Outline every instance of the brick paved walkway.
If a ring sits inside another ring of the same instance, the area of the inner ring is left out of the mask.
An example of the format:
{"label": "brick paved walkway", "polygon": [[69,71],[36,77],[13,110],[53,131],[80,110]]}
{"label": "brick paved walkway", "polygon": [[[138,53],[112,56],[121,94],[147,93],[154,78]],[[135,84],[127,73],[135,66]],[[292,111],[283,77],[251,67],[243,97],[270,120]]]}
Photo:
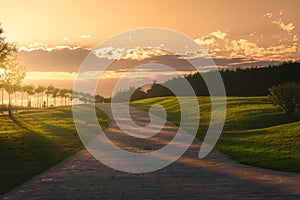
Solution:
{"label": "brick paved walkway", "polygon": [[[183,156],[174,163],[165,168],[155,172],[140,174],[133,174],[120,172],[107,167],[95,159],[84,149],[60,163],[23,184],[17,187],[0,197],[0,199],[114,199],[300,199],[300,173],[295,173],[281,172],[257,168],[240,164],[230,159],[225,155],[215,150],[204,159],[198,159],[198,154],[201,143],[198,139],[195,139],[192,145]],[[166,142],[172,138],[176,129],[169,123],[163,133],[148,140],[136,139],[130,139],[119,130],[112,120],[106,131],[107,136],[118,145],[130,151],[135,151],[138,149],[145,151],[158,148]],[[132,109],[134,118],[142,124],[147,121],[147,113],[136,109]],[[109,107],[105,104],[100,107],[109,114]]]}

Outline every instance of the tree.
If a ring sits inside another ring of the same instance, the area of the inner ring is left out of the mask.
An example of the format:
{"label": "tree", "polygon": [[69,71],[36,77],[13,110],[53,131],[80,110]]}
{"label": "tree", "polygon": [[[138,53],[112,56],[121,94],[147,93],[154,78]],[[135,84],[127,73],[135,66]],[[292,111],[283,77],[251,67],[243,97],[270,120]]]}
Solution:
{"label": "tree", "polygon": [[[41,85],[38,85],[36,89],[35,90],[36,94],[37,92],[38,97],[37,102],[37,106],[38,108],[42,106],[41,105],[43,102],[43,94],[46,89],[47,88]],[[40,99],[40,94],[42,95],[41,98],[41,102]]]}
{"label": "tree", "polygon": [[19,85],[13,85],[12,90],[13,88],[14,98],[14,102],[15,100],[14,106],[17,107],[17,92],[21,92],[22,85],[21,87],[20,83]]}
{"label": "tree", "polygon": [[11,95],[15,92],[15,88],[20,85],[26,74],[26,72],[25,67],[19,64],[15,56],[7,56],[3,63],[5,67],[5,69],[3,73],[1,73],[1,77],[0,79],[3,84],[5,89],[8,94],[9,98],[9,106],[8,104],[9,115],[12,116]]}
{"label": "tree", "polygon": [[1,96],[1,112],[5,111],[4,110],[4,83],[0,82]]}
{"label": "tree", "polygon": [[143,99],[148,98],[148,94],[140,87],[138,87],[133,93],[130,98],[130,101],[133,101]]}
{"label": "tree", "polygon": [[97,94],[95,97],[95,103],[103,103],[105,99],[104,97]]}
{"label": "tree", "polygon": [[54,102],[54,106],[56,106],[56,98],[59,96],[60,90],[59,88],[54,88],[53,93],[52,91],[52,95]]}
{"label": "tree", "polygon": [[289,114],[296,113],[300,113],[300,83],[290,82],[289,83],[285,83],[269,88],[269,93],[270,93],[269,97],[273,102],[274,105],[278,105],[285,113]]}
{"label": "tree", "polygon": [[95,102],[95,97],[89,93],[85,93],[81,92],[78,94],[80,95],[79,98],[80,101],[86,104],[88,103]]}
{"label": "tree", "polygon": [[72,89],[68,89],[67,97],[68,99],[68,104],[69,106],[71,101],[72,103],[73,97],[73,90]]}
{"label": "tree", "polygon": [[25,94],[24,86],[21,86],[19,92],[21,92],[21,108],[23,108],[24,92]]}
{"label": "tree", "polygon": [[169,96],[174,96],[173,92],[163,85],[155,83],[153,83],[153,84],[149,90],[147,90],[148,95],[151,97]]}
{"label": "tree", "polygon": [[56,88],[52,85],[48,85],[50,86],[47,86],[45,93],[46,95],[46,99],[47,97],[46,101],[46,105],[48,108],[49,104],[49,95],[52,95],[55,89]]}
{"label": "tree", "polygon": [[9,56],[10,56],[16,52],[17,50],[14,44],[13,44],[6,42],[5,43],[5,39],[2,35],[4,31],[3,30],[1,27],[1,23],[0,25],[0,82],[1,96],[2,112],[4,109],[4,103],[3,99],[4,91],[4,81],[2,80],[4,71],[6,68],[5,64],[7,61]]}
{"label": "tree", "polygon": [[[11,43],[5,42],[5,38],[2,35],[4,32],[2,28],[0,27],[0,70],[2,67],[2,69],[6,67],[3,64],[4,62],[7,58],[8,57],[14,53],[17,52],[17,49],[15,45]],[[1,26],[1,23],[0,25]]]}
{"label": "tree", "polygon": [[31,96],[35,94],[35,90],[33,85],[27,85],[23,86],[24,93],[25,91],[27,95],[27,105],[30,109],[31,107]]}
{"label": "tree", "polygon": [[66,107],[66,101],[68,93],[68,90],[66,89],[61,89],[59,95],[61,98],[61,103],[63,106],[63,103]]}
{"label": "tree", "polygon": [[64,100],[64,104],[65,106],[70,104],[70,100],[74,97],[72,97],[73,93],[73,90],[69,89],[61,89],[60,94],[61,98],[65,99]]}

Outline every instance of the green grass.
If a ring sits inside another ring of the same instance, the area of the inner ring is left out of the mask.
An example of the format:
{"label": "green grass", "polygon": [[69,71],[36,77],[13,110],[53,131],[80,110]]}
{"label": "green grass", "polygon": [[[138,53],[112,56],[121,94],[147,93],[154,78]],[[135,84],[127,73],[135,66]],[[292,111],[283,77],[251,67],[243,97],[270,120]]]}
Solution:
{"label": "green grass", "polygon": [[[227,111],[226,120],[222,134],[216,146],[216,148],[241,163],[272,169],[288,171],[300,172],[300,117],[295,115],[291,116],[286,115],[278,108],[272,105],[267,97],[227,97]],[[149,110],[150,106],[156,103],[163,105],[168,112],[167,119],[177,125],[180,125],[180,108],[175,97],[163,97],[161,98],[154,98],[135,101],[130,104],[144,110]],[[203,139],[210,121],[210,101],[209,97],[198,97],[200,108],[200,123],[197,137]],[[185,100],[188,105],[189,99],[190,98],[186,97]]]}
{"label": "green grass", "polygon": [[[35,175],[52,166],[83,148],[83,146],[75,130],[71,106],[67,107],[62,107],[43,110],[27,111],[14,116],[13,118],[6,116],[0,116],[1,123],[0,130],[0,158],[1,162],[0,167],[0,194],[5,192]],[[98,119],[102,127],[105,128],[108,124],[108,118],[106,114],[99,110],[97,110]]]}

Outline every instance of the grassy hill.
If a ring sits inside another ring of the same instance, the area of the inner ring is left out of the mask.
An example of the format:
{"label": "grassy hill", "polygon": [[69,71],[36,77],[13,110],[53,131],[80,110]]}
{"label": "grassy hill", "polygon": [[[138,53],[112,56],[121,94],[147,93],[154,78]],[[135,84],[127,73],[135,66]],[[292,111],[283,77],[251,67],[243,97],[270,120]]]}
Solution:
{"label": "grassy hill", "polygon": [[[300,116],[289,116],[285,114],[278,108],[274,107],[267,97],[227,97],[227,113],[225,125],[221,136],[216,146],[217,149],[225,153],[239,162],[256,166],[261,167],[279,170],[300,172]],[[163,105],[167,111],[168,115],[168,120],[179,126],[180,122],[180,108],[175,97],[160,97],[156,98],[145,99],[132,102],[131,105],[144,110],[148,110],[150,106],[156,103]],[[201,120],[197,137],[201,139],[204,137],[210,120],[210,102],[209,97],[197,97],[200,105]],[[186,97],[187,104],[189,99],[189,97]]]}
{"label": "grassy hill", "polygon": [[[27,180],[35,175],[59,162],[83,148],[83,146],[77,134],[75,129],[71,107],[59,107],[53,109],[29,111],[16,115],[12,118],[5,116],[0,116],[1,125],[0,130],[0,194]],[[104,113],[97,109],[98,119],[101,125],[104,129],[108,124],[108,119],[105,113]]]}

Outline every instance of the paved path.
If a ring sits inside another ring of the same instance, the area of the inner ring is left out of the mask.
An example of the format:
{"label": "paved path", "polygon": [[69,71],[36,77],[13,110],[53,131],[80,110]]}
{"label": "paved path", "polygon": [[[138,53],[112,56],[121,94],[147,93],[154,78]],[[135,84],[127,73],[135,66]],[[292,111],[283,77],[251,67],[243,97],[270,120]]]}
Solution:
{"label": "paved path", "polygon": [[[140,174],[133,174],[120,172],[107,167],[95,159],[85,150],[80,151],[62,162],[12,190],[0,197],[0,199],[11,199],[15,200],[20,199],[300,199],[300,173],[291,173],[268,170],[253,167],[240,164],[230,159],[225,155],[215,150],[204,159],[198,159],[198,153],[201,143],[197,138],[193,143],[186,153],[174,163],[165,168],[155,172]],[[140,149],[148,152],[151,146],[158,148],[173,137],[172,135],[177,128],[168,123],[163,135],[162,133],[146,141],[142,139],[134,139],[125,135],[118,129],[112,120],[110,125],[106,130],[106,134],[118,145],[130,151],[136,151]],[[132,109],[133,117],[142,124],[147,122],[147,113],[136,109]],[[109,114],[110,109],[106,104],[99,106]]]}

